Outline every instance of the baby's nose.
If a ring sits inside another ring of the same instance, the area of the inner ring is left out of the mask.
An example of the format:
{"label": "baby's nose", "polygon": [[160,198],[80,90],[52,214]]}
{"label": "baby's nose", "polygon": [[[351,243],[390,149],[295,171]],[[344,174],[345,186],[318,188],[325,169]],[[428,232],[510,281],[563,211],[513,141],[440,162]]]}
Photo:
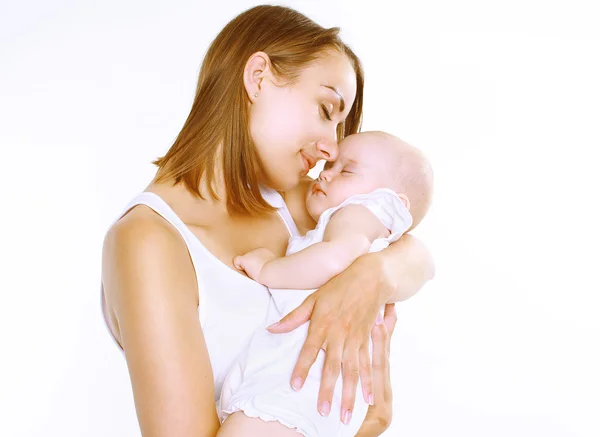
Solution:
{"label": "baby's nose", "polygon": [[319,181],[323,181],[330,182],[331,178],[331,172],[328,170],[322,170],[318,178]]}

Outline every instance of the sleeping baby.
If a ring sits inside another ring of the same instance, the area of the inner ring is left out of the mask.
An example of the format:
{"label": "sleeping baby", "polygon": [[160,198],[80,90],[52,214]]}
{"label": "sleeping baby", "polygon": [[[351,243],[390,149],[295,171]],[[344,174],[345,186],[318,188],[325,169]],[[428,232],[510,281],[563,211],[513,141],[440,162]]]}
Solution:
{"label": "sleeping baby", "polygon": [[[420,222],[429,208],[433,188],[432,167],[420,151],[391,135],[381,132],[367,132],[349,136],[340,142],[338,160],[327,163],[317,180],[312,183],[306,198],[307,209],[318,225],[304,236],[291,236],[285,257],[278,258],[266,249],[257,249],[235,258],[234,264],[254,280],[268,287],[272,297],[265,326],[279,320],[296,308],[316,289],[344,270],[363,254],[382,250]],[[308,322],[288,334],[273,334],[262,328],[256,331],[246,348],[225,379],[218,408],[221,423],[231,414],[241,411],[247,416],[271,422],[269,436],[288,435],[292,430],[307,437],[336,437],[355,436],[366,415],[369,404],[358,395],[351,418],[342,418],[340,410],[342,394],[341,373],[335,386],[330,415],[320,415],[316,408],[323,367],[325,352],[321,350],[300,391],[291,388],[289,381],[308,332]],[[235,437],[251,434],[241,424],[239,430],[224,426],[218,436]]]}

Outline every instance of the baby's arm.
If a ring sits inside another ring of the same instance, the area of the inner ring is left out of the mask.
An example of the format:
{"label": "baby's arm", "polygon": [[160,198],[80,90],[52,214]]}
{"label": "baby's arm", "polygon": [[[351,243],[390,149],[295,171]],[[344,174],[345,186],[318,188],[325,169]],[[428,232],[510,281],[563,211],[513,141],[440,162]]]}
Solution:
{"label": "baby's arm", "polygon": [[362,205],[353,204],[345,207],[335,213],[332,217],[325,230],[323,242],[312,245],[294,254],[280,258],[275,257],[264,249],[258,249],[235,259],[236,266],[245,270],[251,278],[271,288],[284,288],[307,289],[318,288],[351,265],[358,257],[368,252],[369,247],[375,239],[389,235],[389,232],[377,217]]}

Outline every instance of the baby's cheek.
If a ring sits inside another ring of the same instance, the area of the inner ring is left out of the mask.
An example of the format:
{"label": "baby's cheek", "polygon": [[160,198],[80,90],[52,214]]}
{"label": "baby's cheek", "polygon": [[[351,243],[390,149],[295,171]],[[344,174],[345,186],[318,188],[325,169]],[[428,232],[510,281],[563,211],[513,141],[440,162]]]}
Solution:
{"label": "baby's cheek", "polygon": [[345,194],[345,190],[341,190],[339,189],[334,191],[330,192],[332,193],[328,193],[327,199],[328,203],[328,208],[337,206],[345,201],[347,197]]}
{"label": "baby's cheek", "polygon": [[351,197],[358,194],[368,193],[372,191],[371,184],[367,183],[361,180],[353,180],[347,182],[338,194],[337,202],[341,203]]}
{"label": "baby's cheek", "polygon": [[320,199],[316,198],[312,195],[307,202],[307,209],[309,213],[313,219],[317,220],[321,213],[325,210],[319,201]]}

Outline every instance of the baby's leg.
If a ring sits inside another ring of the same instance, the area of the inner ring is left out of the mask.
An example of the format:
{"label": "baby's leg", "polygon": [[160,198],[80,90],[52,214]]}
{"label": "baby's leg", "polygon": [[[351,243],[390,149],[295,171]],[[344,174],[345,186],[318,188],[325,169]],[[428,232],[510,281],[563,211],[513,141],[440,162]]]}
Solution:
{"label": "baby's leg", "polygon": [[242,412],[235,412],[229,416],[222,424],[216,437],[254,437],[258,436],[263,437],[299,437],[302,435],[296,431],[285,426],[278,422],[265,422],[258,418],[252,418],[247,416]]}

